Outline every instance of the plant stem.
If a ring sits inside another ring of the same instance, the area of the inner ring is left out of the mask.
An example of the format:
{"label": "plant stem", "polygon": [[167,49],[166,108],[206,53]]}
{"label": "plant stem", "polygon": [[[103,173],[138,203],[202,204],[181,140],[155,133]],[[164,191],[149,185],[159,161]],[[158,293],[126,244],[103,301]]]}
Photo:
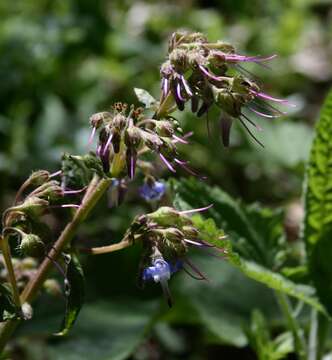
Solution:
{"label": "plant stem", "polygon": [[118,243],[106,246],[97,247],[88,249],[88,251],[87,252],[93,255],[103,254],[112,252],[120,250],[130,246],[133,243],[127,240],[123,240]]}
{"label": "plant stem", "polygon": [[156,120],[157,119],[160,119],[169,114],[172,112],[172,108],[174,107],[174,100],[171,92],[169,91],[167,95],[161,103],[155,115]]}
{"label": "plant stem", "polygon": [[[81,205],[74,215],[72,220],[66,226],[50,251],[48,255],[39,267],[37,274],[28,282],[20,297],[21,303],[31,302],[41,288],[47,276],[53,265],[51,259],[56,260],[64,249],[70,242],[76,233],[79,226],[85,219],[105,192],[109,186],[111,181],[110,179],[101,179],[96,174],[90,183],[90,184],[82,201]],[[11,335],[20,321],[18,320],[8,320],[3,326],[0,333],[0,354],[2,351]]]}
{"label": "plant stem", "polygon": [[288,326],[293,335],[294,339],[294,343],[296,352],[300,360],[307,360],[305,343],[303,337],[302,331],[295,317],[294,317],[290,302],[285,294],[281,292],[277,291],[275,293],[282,312],[288,323]]}
{"label": "plant stem", "polygon": [[8,279],[12,287],[13,297],[14,302],[18,309],[22,308],[21,307],[21,303],[18,289],[14,270],[11,257],[10,248],[8,242],[8,237],[6,234],[4,237],[0,236],[0,242],[1,248],[5,262],[8,274]]}
{"label": "plant stem", "polygon": [[310,324],[310,329],[308,347],[308,360],[317,360],[317,351],[318,346],[317,342],[318,338],[318,316],[317,312],[318,311],[313,308],[311,309]]}

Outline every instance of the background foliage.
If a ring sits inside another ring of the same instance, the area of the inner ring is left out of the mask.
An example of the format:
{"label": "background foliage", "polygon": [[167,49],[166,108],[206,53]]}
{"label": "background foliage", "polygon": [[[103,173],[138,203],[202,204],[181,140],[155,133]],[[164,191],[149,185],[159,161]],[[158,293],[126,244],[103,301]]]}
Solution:
{"label": "background foliage", "polygon": [[[159,80],[158,66],[163,61],[168,35],[177,28],[188,28],[204,32],[211,40],[224,39],[233,43],[241,53],[266,55],[276,53],[280,56],[271,65],[272,69],[251,68],[261,77],[268,92],[291,99],[297,106],[284,118],[276,120],[256,120],[265,130],[257,137],[265,143],[265,149],[258,148],[238,126],[232,134],[230,150],[222,148],[218,134],[217,112],[210,112],[211,134],[209,138],[204,119],[197,119],[189,114],[177,114],[187,131],[193,130],[192,145],[183,148],[184,155],[209,178],[205,185],[197,185],[198,203],[178,196],[178,205],[205,205],[209,197],[218,204],[208,215],[235,240],[232,247],[245,259],[253,260],[270,270],[282,270],[284,251],[296,258],[304,252],[296,240],[302,210],[300,200],[305,163],[308,158],[313,125],[332,79],[332,3],[328,0],[179,1],[33,0],[4,1],[0,4],[0,210],[4,209],[10,204],[19,185],[33,169],[57,170],[62,152],[82,153],[87,151],[88,118],[92,113],[106,109],[116,100],[135,102],[134,87],[149,89],[152,94],[158,94]],[[14,351],[17,359],[164,359],[188,358],[193,359],[239,356],[253,360],[258,341],[254,331],[265,322],[277,333],[282,324],[272,292],[259,283],[245,278],[241,272],[222,260],[197,254],[197,262],[210,279],[209,283],[198,282],[178,273],[170,283],[177,303],[171,311],[166,308],[158,287],[148,286],[143,292],[135,286],[140,249],[135,248],[95,258],[88,257],[83,260],[87,284],[86,304],[71,335],[62,341],[47,336],[59,330],[64,303],[45,296],[39,299],[35,319],[20,329]],[[77,242],[89,246],[106,244],[119,239],[135,214],[146,209],[135,193],[128,193],[128,203],[115,212],[107,207],[107,199],[81,230]],[[230,202],[236,204],[238,217],[228,213]],[[317,260],[312,244],[312,267]],[[177,183],[173,181],[169,183],[170,191]],[[238,222],[229,225],[228,217]]]}

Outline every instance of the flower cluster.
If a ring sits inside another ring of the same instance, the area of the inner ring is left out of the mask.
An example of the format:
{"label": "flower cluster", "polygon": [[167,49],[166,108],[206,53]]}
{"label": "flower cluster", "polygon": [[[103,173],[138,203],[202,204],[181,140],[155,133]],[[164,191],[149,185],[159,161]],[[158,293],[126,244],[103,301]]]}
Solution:
{"label": "flower cluster", "polygon": [[[214,43],[209,42],[201,33],[177,32],[172,35],[170,40],[167,60],[161,65],[162,89],[162,99],[166,99],[169,95],[173,97],[179,110],[183,110],[186,102],[190,99],[192,112],[196,113],[199,117],[206,113],[214,103],[223,111],[221,117],[222,121],[223,141],[226,147],[229,142],[229,134],[232,118],[237,118],[255,140],[259,143],[248,127],[246,122],[258,128],[243,112],[243,108],[248,109],[254,113],[264,117],[273,118],[284,114],[267,102],[287,103],[287,100],[278,99],[262,92],[257,82],[253,80],[254,76],[246,76],[249,72],[239,64],[253,62],[264,66],[264,62],[273,59],[275,55],[266,57],[254,56],[247,56],[236,54],[234,47],[224,42],[218,41]],[[234,76],[234,69],[238,72]]]}
{"label": "flower cluster", "polygon": [[96,154],[101,159],[105,173],[117,178],[123,176],[123,170],[127,168],[127,174],[129,179],[133,179],[135,174],[136,166],[140,167],[144,172],[146,164],[144,161],[140,161],[139,157],[151,152],[157,154],[170,171],[176,172],[176,164],[188,171],[194,173],[187,164],[187,162],[179,159],[177,147],[177,143],[187,144],[187,141],[181,137],[182,131],[177,121],[171,117],[159,120],[145,116],[142,108],[134,108],[122,103],[115,103],[110,112],[103,112],[95,114],[89,119],[92,127],[91,140],[97,129],[99,132],[99,139]]}
{"label": "flower cluster", "polygon": [[[46,245],[50,243],[52,237],[51,231],[46,223],[41,220],[42,216],[48,212],[53,208],[65,208],[72,207],[76,208],[80,205],[72,204],[63,204],[66,195],[76,194],[81,192],[81,190],[64,190],[59,181],[53,179],[54,176],[60,175],[60,172],[54,174],[41,170],[33,173],[22,186],[16,196],[15,204],[4,212],[2,219],[2,223],[3,229],[2,236],[18,237],[19,241],[18,250],[24,255],[39,258],[44,256],[46,252]],[[26,193],[29,188],[30,192]]]}
{"label": "flower cluster", "polygon": [[[161,207],[154,212],[136,217],[125,235],[124,239],[133,243],[141,240],[143,247],[143,254],[140,266],[140,278],[143,282],[151,280],[157,283],[160,283],[167,298],[169,305],[171,305],[170,293],[168,289],[167,282],[170,278],[172,273],[182,269],[197,279],[201,280],[206,278],[190,261],[186,256],[190,247],[196,247],[200,248],[213,246],[200,239],[199,234],[188,214],[208,209],[209,207],[184,211],[179,211],[171,207]],[[187,267],[196,273],[196,276],[191,274]]]}

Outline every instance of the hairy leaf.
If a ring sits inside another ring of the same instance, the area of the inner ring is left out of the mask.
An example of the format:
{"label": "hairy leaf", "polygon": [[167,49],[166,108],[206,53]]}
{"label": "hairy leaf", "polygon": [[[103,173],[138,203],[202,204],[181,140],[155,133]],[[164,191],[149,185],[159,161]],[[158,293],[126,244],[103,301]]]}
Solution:
{"label": "hairy leaf", "polygon": [[149,92],[143,89],[138,88],[134,88],[135,93],[139,101],[144,104],[147,109],[152,108],[156,105],[157,101]]}
{"label": "hairy leaf", "polygon": [[183,208],[192,208],[201,207],[213,203],[214,206],[207,212],[208,216],[214,219],[218,227],[223,229],[232,241],[235,250],[244,258],[251,261],[254,261],[271,269],[275,269],[281,265],[285,252],[285,244],[282,227],[282,211],[263,208],[257,204],[246,206],[235,200],[230,196],[219,188],[215,187],[211,187],[193,178],[191,179],[183,179],[179,182],[174,180],[170,182],[175,194],[175,206]]}
{"label": "hairy leaf", "polygon": [[233,251],[231,243],[229,240],[223,238],[223,232],[217,229],[216,225],[212,219],[204,220],[197,214],[193,219],[195,225],[200,231],[204,240],[222,249],[222,256],[230,263],[236,267],[244,274],[248,277],[261,283],[272,289],[280,291],[301,300],[326,315],[325,309],[315,296],[315,289],[309,286],[295,283],[289,280],[280,274],[272,271],[256,263],[244,259],[235,252]]}
{"label": "hairy leaf", "polygon": [[332,269],[331,265],[332,249],[332,146],[332,93],[331,91],[326,100],[321,112],[320,118],[316,126],[315,135],[311,150],[309,163],[307,169],[305,187],[305,215],[303,231],[303,237],[306,243],[309,262],[309,268],[314,284],[317,289],[318,295],[329,311],[332,315]]}
{"label": "hairy leaf", "polygon": [[78,258],[75,254],[72,254],[69,261],[66,276],[66,290],[65,288],[66,296],[66,309],[65,314],[61,328],[60,332],[55,335],[59,336],[63,336],[67,334],[72,327],[77,318],[83,304],[84,300],[84,278],[83,271]]}

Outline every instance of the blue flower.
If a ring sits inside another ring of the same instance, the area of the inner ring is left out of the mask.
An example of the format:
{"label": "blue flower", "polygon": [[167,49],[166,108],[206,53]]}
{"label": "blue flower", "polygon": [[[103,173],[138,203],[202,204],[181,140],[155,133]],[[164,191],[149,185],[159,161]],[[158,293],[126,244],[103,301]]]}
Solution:
{"label": "blue flower", "polygon": [[155,181],[151,183],[147,182],[139,188],[139,192],[141,197],[145,199],[147,201],[160,200],[164,194],[166,190],[166,186],[163,182]]}
{"label": "blue flower", "polygon": [[175,265],[170,264],[162,258],[158,258],[152,262],[152,265],[144,269],[142,275],[142,279],[145,281],[152,280],[157,283],[160,283],[161,286],[169,307],[172,307],[172,300],[170,292],[168,286],[168,281],[173,273],[177,271],[182,267],[182,261],[177,261]]}

